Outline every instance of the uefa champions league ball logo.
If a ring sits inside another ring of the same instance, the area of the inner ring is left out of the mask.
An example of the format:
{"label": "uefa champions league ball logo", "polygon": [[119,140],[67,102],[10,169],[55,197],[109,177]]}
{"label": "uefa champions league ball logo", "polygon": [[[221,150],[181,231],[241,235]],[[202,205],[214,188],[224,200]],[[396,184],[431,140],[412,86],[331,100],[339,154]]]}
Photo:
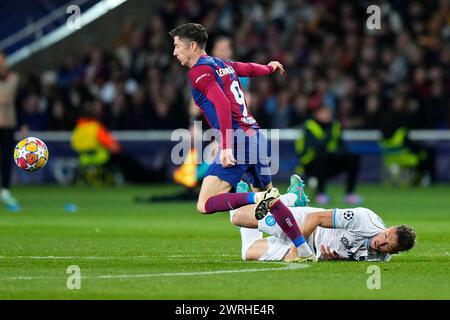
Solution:
{"label": "uefa champions league ball logo", "polygon": [[349,221],[350,220],[354,217],[354,212],[349,210],[349,211],[344,212],[343,216],[344,216],[345,219]]}

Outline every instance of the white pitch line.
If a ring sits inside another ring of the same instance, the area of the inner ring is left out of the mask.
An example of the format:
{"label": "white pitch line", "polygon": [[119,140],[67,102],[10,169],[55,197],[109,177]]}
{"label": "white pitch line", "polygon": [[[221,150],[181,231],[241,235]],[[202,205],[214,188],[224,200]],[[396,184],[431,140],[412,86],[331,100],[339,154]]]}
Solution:
{"label": "white pitch line", "polygon": [[[208,271],[200,272],[185,272],[163,273],[140,274],[122,275],[109,275],[87,276],[81,276],[81,279],[118,279],[141,278],[162,277],[185,276],[192,276],[215,275],[219,274],[242,273],[255,272],[278,271],[295,270],[310,267],[306,264],[289,264],[283,267],[271,268],[260,268],[246,269],[226,270]],[[51,279],[60,278],[62,277],[48,276],[39,276],[35,277],[29,276],[18,276],[20,277],[0,278],[0,280],[24,280],[47,279]]]}
{"label": "white pitch line", "polygon": [[288,270],[303,269],[309,266],[305,264],[291,264],[281,268],[266,268],[248,269],[226,270],[209,271],[201,272],[189,272],[167,273],[152,274],[120,275],[114,275],[92,276],[88,276],[84,278],[111,279],[134,278],[159,277],[182,276],[192,276],[213,275],[218,274],[241,273],[252,272],[273,271]]}

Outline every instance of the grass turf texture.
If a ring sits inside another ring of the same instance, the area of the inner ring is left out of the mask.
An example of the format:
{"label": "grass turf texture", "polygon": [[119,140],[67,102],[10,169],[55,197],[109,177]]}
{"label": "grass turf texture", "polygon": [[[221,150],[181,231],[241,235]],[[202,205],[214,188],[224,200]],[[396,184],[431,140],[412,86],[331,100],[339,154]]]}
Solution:
{"label": "grass turf texture", "polygon": [[[135,204],[132,200],[135,195],[168,194],[181,189],[171,186],[125,187],[109,189],[41,187],[17,187],[13,191],[23,206],[21,213],[13,213],[0,208],[0,299],[450,299],[450,276],[450,186],[440,186],[424,189],[398,189],[375,186],[361,186],[360,192],[366,199],[365,205],[381,215],[387,225],[406,223],[415,227],[418,235],[418,245],[410,252],[395,256],[390,263],[377,263],[381,270],[381,290],[368,290],[366,283],[368,278],[367,267],[375,263],[347,262],[321,262],[302,269],[286,269],[287,263],[242,262],[240,258],[240,238],[238,230],[230,224],[228,212],[205,216],[195,213],[195,203]],[[81,268],[81,290],[70,290],[65,287],[68,275],[65,270],[73,264]],[[80,209],[73,213],[64,211],[64,203],[76,203]],[[342,188],[331,187],[333,199],[341,199]],[[345,207],[341,202],[336,201],[329,206]],[[267,268],[271,270],[258,272],[250,270]]]}

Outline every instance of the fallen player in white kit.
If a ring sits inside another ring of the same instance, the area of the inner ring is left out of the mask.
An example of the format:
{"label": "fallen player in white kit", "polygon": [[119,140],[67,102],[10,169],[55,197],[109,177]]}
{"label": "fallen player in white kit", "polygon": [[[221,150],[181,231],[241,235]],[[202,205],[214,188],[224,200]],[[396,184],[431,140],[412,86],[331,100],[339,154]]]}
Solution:
{"label": "fallen player in white kit", "polygon": [[[364,208],[333,209],[329,210],[321,208],[295,206],[307,204],[303,183],[299,176],[293,174],[288,193],[279,197],[284,204],[289,207],[309,246],[315,253],[318,260],[388,261],[392,254],[411,249],[415,244],[415,231],[409,226],[403,225],[387,228],[381,218],[370,209]],[[233,224],[240,227],[242,242],[242,260],[279,261],[295,262],[297,256],[296,249],[278,225],[270,213],[260,220],[256,219],[254,212],[256,204],[230,211],[230,219]],[[269,237],[263,238],[262,232],[267,233]]]}

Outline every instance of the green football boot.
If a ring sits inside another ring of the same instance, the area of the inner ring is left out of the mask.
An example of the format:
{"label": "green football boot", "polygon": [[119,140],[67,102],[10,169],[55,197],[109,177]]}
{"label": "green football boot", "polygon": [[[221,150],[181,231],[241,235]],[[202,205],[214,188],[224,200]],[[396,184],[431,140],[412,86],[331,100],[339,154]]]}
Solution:
{"label": "green football boot", "polygon": [[237,185],[236,189],[236,193],[245,193],[249,191],[249,187],[247,183],[241,180]]}
{"label": "green football boot", "polygon": [[294,206],[297,207],[306,207],[310,201],[305,191],[305,186],[303,180],[298,175],[294,174],[290,177],[290,185],[287,191],[288,193],[292,193],[296,195],[297,195],[297,199],[295,202]]}

